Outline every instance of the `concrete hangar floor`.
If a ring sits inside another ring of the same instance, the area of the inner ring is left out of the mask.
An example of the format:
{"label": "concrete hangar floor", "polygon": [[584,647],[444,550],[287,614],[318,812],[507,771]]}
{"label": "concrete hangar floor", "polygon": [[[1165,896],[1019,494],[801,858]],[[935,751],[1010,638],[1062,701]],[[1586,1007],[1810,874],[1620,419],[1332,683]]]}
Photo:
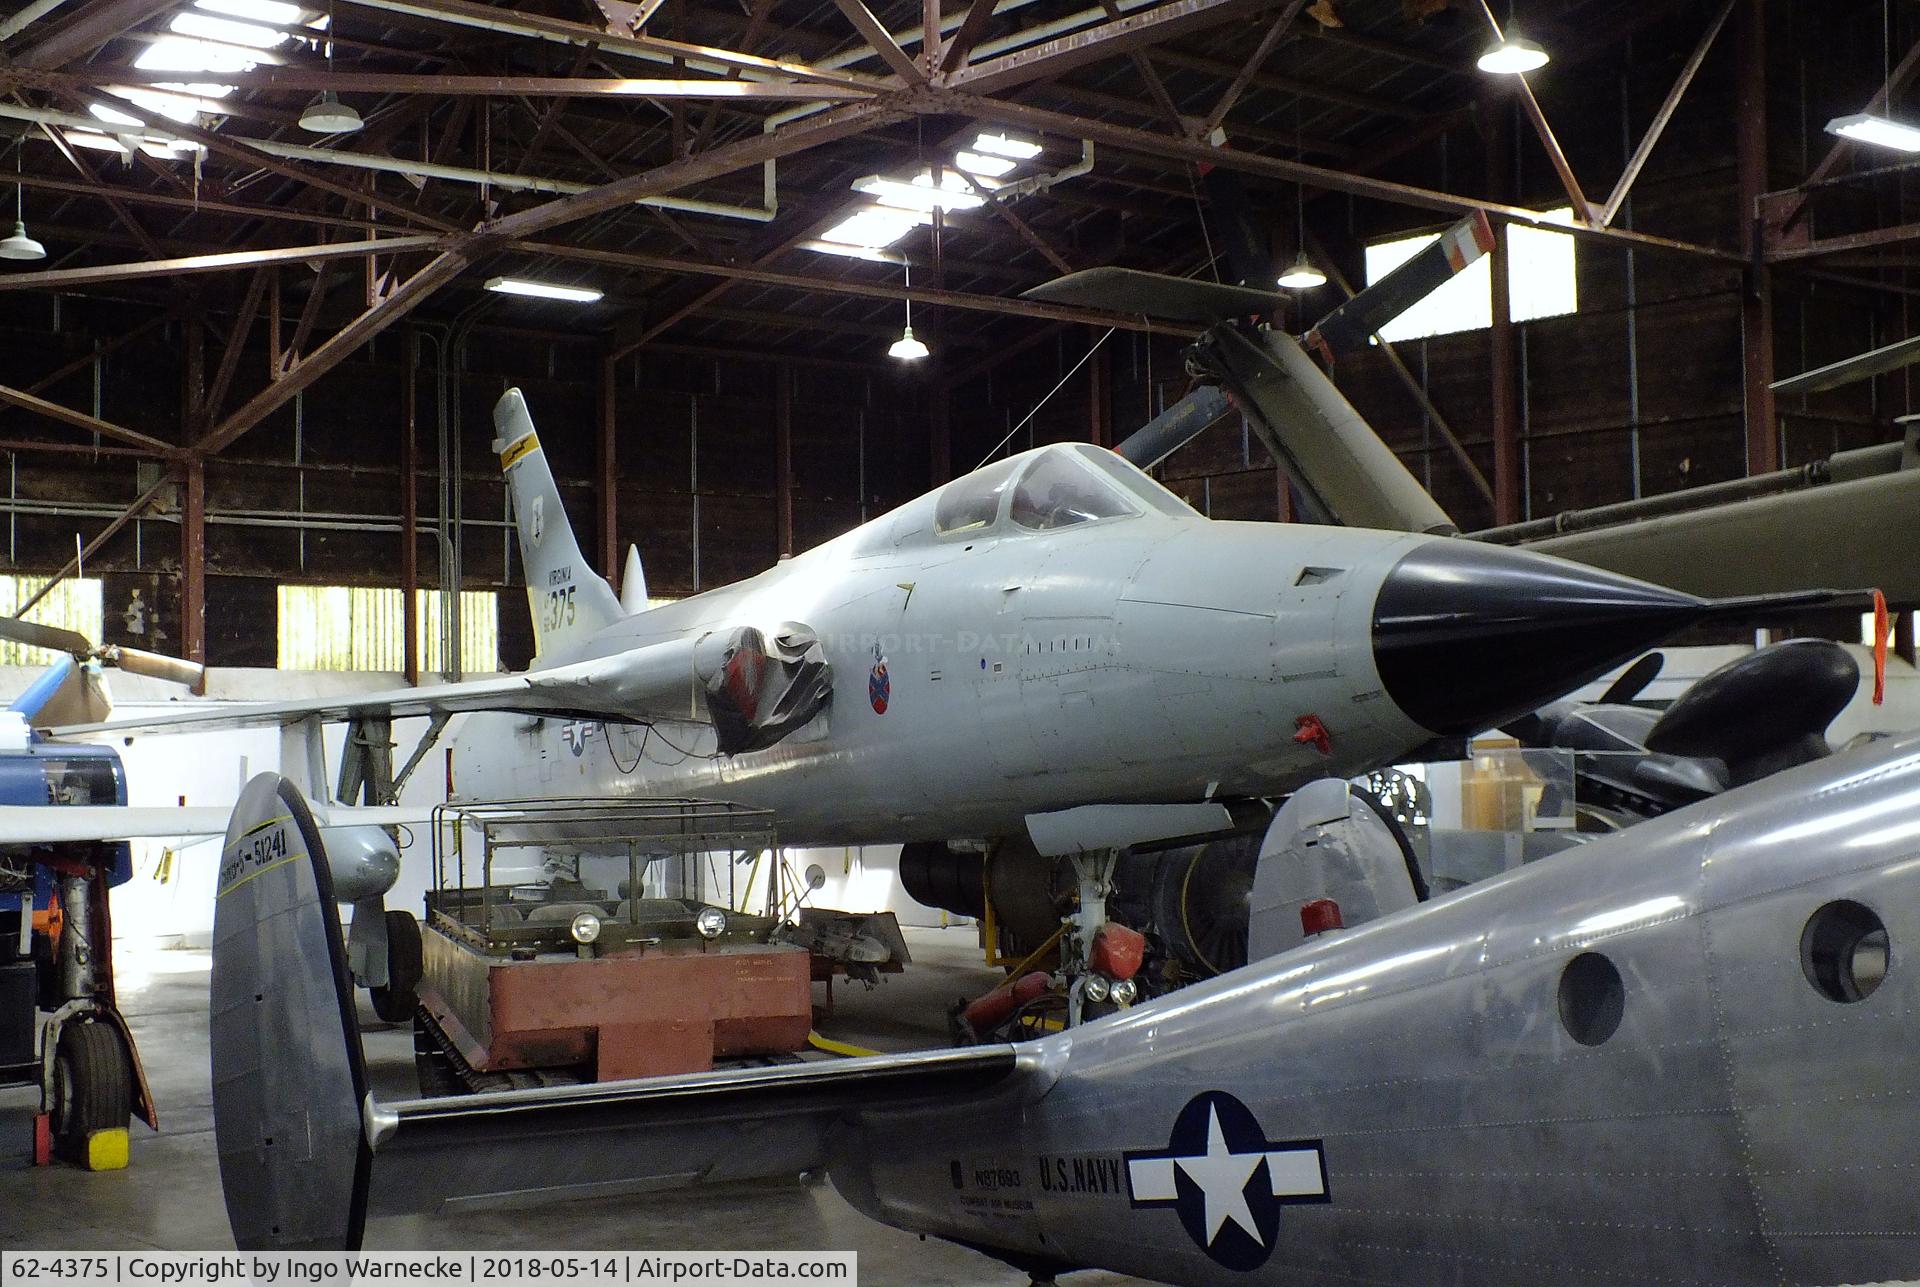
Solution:
{"label": "concrete hangar floor", "polygon": [[[0,1089],[0,1249],[210,1251],[232,1249],[214,1147],[207,1042],[208,953],[117,945],[115,956],[121,1003],[132,1025],[162,1117],[158,1135],[135,1121],[128,1169],[92,1174],[62,1164],[35,1170],[29,1158],[37,1091]],[[795,1181],[710,1186],[698,1191],[576,1201],[519,1209],[472,1211],[429,1219],[377,1220],[368,1226],[368,1249],[855,1250],[864,1287],[1025,1287],[1027,1277],[974,1252],[879,1225],[851,1209],[829,1185],[805,1186]],[[834,1015],[821,1031],[842,1040],[890,1050],[946,1046],[945,1009],[956,997],[979,995],[1002,977],[983,966],[972,929],[907,930],[915,964],[872,991],[836,984]],[[375,1090],[386,1098],[416,1094],[410,1030],[378,1021],[361,993],[360,1018]],[[1125,1287],[1143,1280],[1091,1271],[1064,1280],[1077,1287]]]}

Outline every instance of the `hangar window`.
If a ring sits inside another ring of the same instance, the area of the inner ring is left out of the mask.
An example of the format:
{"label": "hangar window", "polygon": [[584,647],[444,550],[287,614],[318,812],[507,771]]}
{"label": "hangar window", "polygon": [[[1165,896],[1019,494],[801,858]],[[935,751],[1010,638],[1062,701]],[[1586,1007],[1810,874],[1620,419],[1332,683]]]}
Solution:
{"label": "hangar window", "polygon": [[944,535],[978,531],[992,525],[998,515],[1001,498],[1021,461],[1017,456],[990,465],[951,483],[941,493],[935,510],[935,532]]}
{"label": "hangar window", "polygon": [[[286,585],[279,586],[278,666],[282,669],[353,671],[399,671],[404,669],[404,601],[399,588]],[[464,674],[498,671],[498,596],[490,591],[465,591],[460,600],[459,668]],[[441,592],[421,589],[417,592],[418,654],[422,669],[440,669]]]}
{"label": "hangar window", "polygon": [[1134,510],[1087,467],[1087,463],[1076,455],[1065,451],[1047,451],[1034,460],[1022,477],[1013,495],[1010,512],[1013,521],[1032,530],[1048,530],[1091,521],[1130,515]]}
{"label": "hangar window", "polygon": [[1821,906],[1808,920],[1801,938],[1801,960],[1805,976],[1818,992],[1837,1003],[1853,1003],[1867,999],[1884,980],[1890,965],[1890,942],[1885,925],[1870,908],[1848,899]]}
{"label": "hangar window", "polygon": [[[1575,239],[1570,235],[1512,223],[1508,272],[1512,318],[1518,321],[1573,313],[1578,305],[1575,265]],[[1482,257],[1381,328],[1379,334],[1391,343],[1489,327],[1492,320],[1490,257]],[[1365,247],[1365,266],[1368,283],[1375,283],[1438,238],[1437,232],[1390,240]],[[1541,212],[1545,222],[1572,225],[1570,206]]]}
{"label": "hangar window", "polygon": [[[26,614],[26,621],[78,632],[90,640],[100,640],[103,629],[103,604],[102,583],[97,579],[68,578],[57,585]],[[0,575],[0,615],[11,617],[47,584],[47,577]],[[0,664],[42,666],[50,663],[59,655],[51,651],[0,640]]]}

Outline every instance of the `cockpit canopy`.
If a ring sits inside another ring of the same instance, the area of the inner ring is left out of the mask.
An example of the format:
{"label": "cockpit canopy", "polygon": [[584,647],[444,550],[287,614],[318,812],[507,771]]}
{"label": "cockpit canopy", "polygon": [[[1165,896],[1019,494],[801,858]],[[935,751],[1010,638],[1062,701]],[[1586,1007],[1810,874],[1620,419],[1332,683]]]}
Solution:
{"label": "cockpit canopy", "polygon": [[939,494],[932,523],[937,537],[984,533],[1003,521],[1014,530],[1048,531],[1091,522],[1129,518],[1148,511],[1191,518],[1197,513],[1169,491],[1107,450],[1087,444],[1071,443],[1049,446],[989,465],[948,485]]}

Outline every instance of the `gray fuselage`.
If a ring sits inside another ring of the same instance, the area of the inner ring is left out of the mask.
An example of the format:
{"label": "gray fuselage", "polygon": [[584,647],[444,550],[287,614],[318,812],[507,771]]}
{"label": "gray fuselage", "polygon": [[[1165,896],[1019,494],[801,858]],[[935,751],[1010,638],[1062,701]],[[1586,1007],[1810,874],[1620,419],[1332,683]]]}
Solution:
{"label": "gray fuselage", "polygon": [[[941,536],[933,527],[938,491],[748,580],[619,620],[573,650],[539,658],[553,666],[737,627],[802,622],[819,636],[833,669],[832,704],[809,725],[767,750],[719,758],[706,723],[621,724],[509,715],[470,715],[454,744],[454,786],[459,798],[685,796],[721,798],[776,811],[783,841],[800,844],[890,842],[1015,834],[1028,814],[1098,802],[1161,802],[1282,793],[1315,776],[1358,774],[1431,740],[1383,691],[1371,651],[1371,614],[1384,576],[1409,551],[1436,538],[1371,531],[1210,521],[1139,504],[1140,513],[1049,530],[1025,530],[1006,516],[973,531]],[[1314,715],[1332,736],[1330,754],[1295,740],[1296,720]]]}

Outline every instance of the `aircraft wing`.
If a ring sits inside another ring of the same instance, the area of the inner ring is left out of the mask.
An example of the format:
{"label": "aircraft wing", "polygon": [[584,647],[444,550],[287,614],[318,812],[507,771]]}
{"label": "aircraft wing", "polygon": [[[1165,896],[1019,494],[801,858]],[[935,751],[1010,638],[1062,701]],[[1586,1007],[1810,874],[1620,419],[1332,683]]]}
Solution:
{"label": "aircraft wing", "polygon": [[707,719],[693,665],[693,640],[674,640],[597,659],[521,674],[357,694],[260,703],[180,702],[175,709],[50,728],[53,737],[144,731],[197,731],[285,725],[316,717],[325,722],[340,722],[360,716],[410,717],[474,711],[499,711],[599,719]]}
{"label": "aircraft wing", "polygon": [[378,1104],[367,1115],[374,1158],[367,1198],[370,1215],[429,1214],[459,1204],[568,1193],[579,1196],[801,1174],[826,1164],[834,1125],[850,1114],[1035,1088],[1046,1077],[1011,1045],[917,1052],[616,1082]]}
{"label": "aircraft wing", "polygon": [[[232,806],[150,807],[78,805],[74,806],[0,806],[0,848],[18,845],[224,835],[232,815]],[[313,806],[316,824],[323,827],[355,825],[389,826],[420,825],[430,821],[430,807],[333,806]]]}

